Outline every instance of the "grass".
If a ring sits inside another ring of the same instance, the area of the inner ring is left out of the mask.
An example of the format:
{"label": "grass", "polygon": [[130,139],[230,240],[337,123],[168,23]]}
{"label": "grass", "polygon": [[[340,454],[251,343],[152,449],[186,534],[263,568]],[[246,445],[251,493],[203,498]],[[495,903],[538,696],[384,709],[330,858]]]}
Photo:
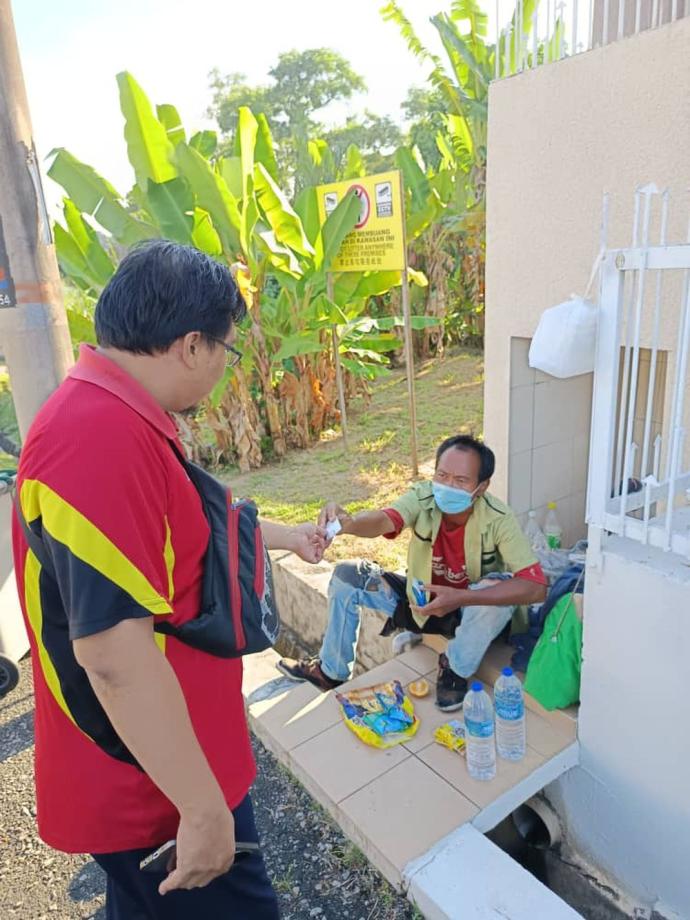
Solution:
{"label": "grass", "polygon": [[[4,367],[0,367],[0,430],[17,444],[21,442],[9,382],[9,375]],[[16,468],[18,460],[0,449],[0,468]]]}
{"label": "grass", "polygon": [[[319,444],[309,450],[293,452],[284,459],[246,474],[226,469],[225,476],[237,497],[251,497],[256,501],[263,515],[276,521],[290,524],[315,520],[325,501],[336,501],[352,512],[384,507],[407,489],[411,483],[410,433],[406,378],[402,371],[395,371],[374,386],[371,398],[354,400],[349,409],[349,450],[345,449],[342,438],[334,432],[327,432]],[[458,433],[481,433],[483,413],[483,367],[480,353],[464,350],[437,361],[423,363],[416,376],[418,454],[421,476],[428,475],[433,468],[434,449],[445,437]],[[374,558],[385,567],[395,569],[404,566],[407,544],[404,536],[395,541],[363,539],[345,536],[335,540],[327,556],[332,561],[356,557]]]}

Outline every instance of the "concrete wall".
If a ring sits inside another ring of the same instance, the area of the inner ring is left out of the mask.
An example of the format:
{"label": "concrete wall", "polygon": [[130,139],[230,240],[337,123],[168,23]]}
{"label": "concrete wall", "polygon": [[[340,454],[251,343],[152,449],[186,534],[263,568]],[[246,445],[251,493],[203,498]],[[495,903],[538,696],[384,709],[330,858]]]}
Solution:
{"label": "concrete wall", "polygon": [[[686,240],[690,175],[690,19],[686,19],[493,84],[490,92],[487,203],[487,268],[485,437],[507,464],[500,463],[493,487],[521,512],[550,498],[563,500],[562,516],[570,539],[582,532],[591,377],[559,382],[528,369],[526,352],[542,311],[584,290],[598,247],[603,191],[611,196],[608,246],[630,246],[634,188],[651,181],[673,193],[668,239]],[[547,791],[565,818],[568,842],[645,906],[656,906],[664,916],[690,917],[690,885],[687,870],[690,847],[690,796],[687,779],[690,756],[690,696],[682,688],[690,655],[690,569],[671,557],[646,551],[629,542],[617,540],[608,543],[601,572],[590,571],[587,582],[580,732],[583,765]],[[660,345],[664,378],[673,376],[678,326],[663,321]],[[654,431],[668,418],[668,390],[654,395]],[[663,292],[677,321],[677,288]],[[642,325],[642,346],[651,344],[649,316]],[[642,360],[641,384],[648,373]]]}
{"label": "concrete wall", "polygon": [[690,694],[684,689],[690,658],[690,568],[668,554],[648,550],[616,537],[608,542],[600,571],[588,569],[585,604],[582,694],[579,722],[581,765],[546,791],[565,818],[569,840],[596,865],[620,881],[639,901],[666,916],[690,917],[690,883],[688,876],[690,845],[690,730]]}
{"label": "concrete wall", "polygon": [[[512,446],[522,423],[510,419],[517,398],[510,399],[525,366],[523,345],[511,346],[512,339],[531,339],[543,310],[584,289],[598,248],[602,195],[607,190],[611,198],[609,245],[629,245],[634,189],[649,180],[670,188],[676,202],[669,220],[669,239],[685,241],[687,229],[687,189],[690,184],[690,107],[687,88],[690,83],[690,19],[683,20],[493,84],[490,92],[487,203],[487,267],[485,437],[501,458],[518,453]],[[560,387],[554,386],[549,398],[539,403],[547,413],[569,412]],[[493,487],[501,497],[509,497],[509,465],[500,462]],[[551,465],[569,464],[566,439],[561,452],[552,452]],[[672,349],[673,341],[663,341],[660,347]]]}
{"label": "concrete wall", "polygon": [[[272,555],[274,587],[282,622],[294,632],[304,646],[314,653],[318,653],[327,624],[328,615],[327,587],[334,567],[326,559],[317,565],[307,564],[293,554],[275,551]],[[362,619],[357,652],[356,674],[370,669],[391,659],[391,638],[382,638],[379,634],[384,622],[382,616],[370,610]]]}

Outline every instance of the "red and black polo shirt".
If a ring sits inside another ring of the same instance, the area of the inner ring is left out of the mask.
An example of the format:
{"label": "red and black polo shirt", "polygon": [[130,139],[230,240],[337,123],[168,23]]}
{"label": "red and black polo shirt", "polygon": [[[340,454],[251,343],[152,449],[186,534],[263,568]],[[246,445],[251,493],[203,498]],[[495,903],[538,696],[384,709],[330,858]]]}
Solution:
{"label": "red and black polo shirt", "polygon": [[[176,809],[137,765],[109,722],[72,650],[72,640],[100,632],[130,617],[164,617],[178,625],[196,616],[200,602],[203,559],[210,534],[198,494],[169,443],[178,437],[174,423],[146,390],[107,358],[89,346],[82,346],[79,362],[37,415],[22,451],[17,487],[24,517],[42,542],[56,573],[51,578],[28,547],[17,519],[13,524],[13,544],[18,587],[31,642],[35,689],[36,780],[39,833],[47,844],[68,852],[108,852],[154,846],[175,836],[179,819]],[[156,632],[156,641],[178,676],[197,737],[232,809],[245,797],[255,772],[241,694],[242,661],[216,658]]]}

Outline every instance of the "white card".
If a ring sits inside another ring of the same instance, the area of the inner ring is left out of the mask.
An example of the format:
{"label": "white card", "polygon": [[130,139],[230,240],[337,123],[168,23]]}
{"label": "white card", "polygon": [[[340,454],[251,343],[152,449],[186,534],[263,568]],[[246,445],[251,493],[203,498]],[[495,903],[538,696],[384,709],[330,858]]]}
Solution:
{"label": "white card", "polygon": [[330,541],[339,533],[342,531],[342,526],[338,518],[328,522],[325,527],[326,538]]}

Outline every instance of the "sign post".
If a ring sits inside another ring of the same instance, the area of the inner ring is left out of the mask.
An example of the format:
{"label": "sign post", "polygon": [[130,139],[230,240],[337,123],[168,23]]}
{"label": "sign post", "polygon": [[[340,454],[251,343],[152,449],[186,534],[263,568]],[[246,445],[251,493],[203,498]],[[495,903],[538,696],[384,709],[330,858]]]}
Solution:
{"label": "sign post", "polygon": [[[340,341],[338,333],[337,324],[333,323],[331,328],[332,338],[332,345],[334,360],[338,396],[341,419],[341,428],[345,447],[348,448],[347,416],[343,374],[339,351]],[[333,301],[334,291],[333,274],[330,271],[327,276],[327,297]]]}
{"label": "sign post", "polygon": [[[330,214],[352,189],[360,202],[359,218],[352,232],[346,236],[339,252],[329,267],[328,284],[328,297],[333,300],[333,272],[401,271],[405,351],[411,433],[411,456],[413,476],[418,476],[416,429],[416,412],[414,382],[414,363],[408,281],[403,188],[400,171],[394,171],[320,186],[316,189],[320,221],[322,226]],[[344,441],[347,437],[345,401],[337,331],[334,327],[332,337]]]}

